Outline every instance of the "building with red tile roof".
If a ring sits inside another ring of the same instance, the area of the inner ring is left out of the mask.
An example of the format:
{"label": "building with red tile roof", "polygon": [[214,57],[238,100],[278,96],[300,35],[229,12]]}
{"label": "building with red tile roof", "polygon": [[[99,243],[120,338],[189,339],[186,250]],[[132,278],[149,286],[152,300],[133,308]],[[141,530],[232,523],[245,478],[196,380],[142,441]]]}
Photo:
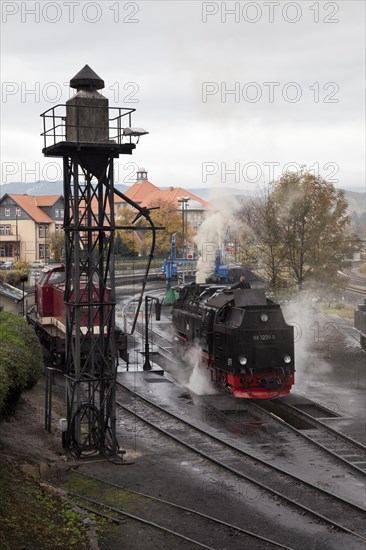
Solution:
{"label": "building with red tile roof", "polygon": [[[186,219],[191,225],[193,229],[196,233],[204,218],[205,212],[212,208],[210,204],[196,195],[181,187],[170,187],[166,189],[161,189],[149,181],[147,171],[143,168],[139,168],[137,172],[137,180],[124,194],[129,198],[133,200],[142,206],[151,207],[157,206],[161,203],[173,203],[180,212],[182,208],[182,198],[188,199],[185,203]],[[126,202],[117,197],[115,201],[117,217],[121,208],[130,206]]]}
{"label": "building with red tile roof", "polygon": [[5,194],[0,200],[0,260],[22,260],[31,262],[38,259],[47,260],[50,256],[50,236],[52,232],[61,231],[64,217],[64,200],[62,195],[48,195],[36,196],[25,194]]}

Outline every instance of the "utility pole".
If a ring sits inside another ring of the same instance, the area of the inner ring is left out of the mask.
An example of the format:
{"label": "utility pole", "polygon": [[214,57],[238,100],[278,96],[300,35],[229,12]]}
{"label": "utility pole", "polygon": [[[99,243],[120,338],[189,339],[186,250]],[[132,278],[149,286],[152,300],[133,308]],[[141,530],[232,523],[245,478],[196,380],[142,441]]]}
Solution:
{"label": "utility pole", "polygon": [[16,257],[18,262],[20,259],[20,247],[19,240],[18,221],[18,212],[17,207],[15,212],[16,222]]}
{"label": "utility pole", "polygon": [[[178,200],[178,204],[179,202],[182,206],[182,259],[185,259],[186,253],[186,243],[187,223],[187,219],[186,214],[188,207],[188,203],[190,199],[190,197],[179,197]],[[185,264],[183,264],[183,285],[185,282]]]}

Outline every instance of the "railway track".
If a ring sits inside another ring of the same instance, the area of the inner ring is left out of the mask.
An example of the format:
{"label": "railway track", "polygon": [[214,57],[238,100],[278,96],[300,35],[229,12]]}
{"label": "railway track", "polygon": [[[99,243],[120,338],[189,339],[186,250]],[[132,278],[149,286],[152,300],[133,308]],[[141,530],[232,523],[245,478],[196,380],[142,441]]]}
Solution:
{"label": "railway track", "polygon": [[[151,327],[149,329],[149,341],[151,345],[151,353],[154,354],[154,347],[157,347],[159,351],[159,355],[163,357],[167,361],[175,361],[174,357],[171,351],[173,348],[173,344],[170,338]],[[137,295],[129,299],[123,307],[122,306],[121,314],[124,320],[124,329],[131,329],[132,325],[129,319],[134,317],[134,306],[138,299]],[[144,336],[145,327],[144,312],[140,312],[140,320],[136,323],[134,336],[135,338],[135,347],[144,342],[145,334]],[[153,289],[157,296],[162,300],[165,293],[165,287],[161,289]]]}
{"label": "railway track", "polygon": [[[288,550],[293,550],[293,548],[230,523],[188,507],[183,506],[157,497],[140,492],[127,489],[118,484],[110,482],[88,474],[78,472],[72,475],[77,476],[77,486],[85,479],[85,488],[81,493],[68,492],[68,497],[74,499],[77,505],[112,521],[119,523],[123,522],[127,519],[144,524],[175,539],[174,548],[178,547],[176,542],[187,543],[192,547],[205,548],[211,550],[219,550],[227,546],[227,540],[231,541],[231,549],[249,547],[257,550],[274,548]],[[89,490],[92,481],[92,491]],[[177,524],[180,528],[172,527]],[[155,518],[159,518],[157,523]]]}
{"label": "railway track", "polygon": [[364,287],[360,287],[352,285],[347,285],[349,286],[345,287],[345,290],[355,294],[359,295],[363,297],[366,297],[366,291]]}
{"label": "railway track", "polygon": [[[362,476],[366,476],[366,447],[360,443],[311,416],[304,411],[282,400],[258,400],[256,404],[250,400],[249,406],[256,409],[257,414],[262,415],[264,411],[268,419],[270,414],[272,418],[281,419],[288,429],[320,448],[328,454]],[[151,329],[151,343],[159,349],[159,353],[167,362],[177,362],[171,350],[173,347],[170,339],[155,329]],[[337,322],[337,330],[354,339],[358,342],[358,333],[340,318]],[[334,324],[331,319],[322,313],[322,314],[330,323]],[[143,332],[143,326],[138,324],[137,329]]]}
{"label": "railway track", "polygon": [[[182,446],[203,458],[207,461],[239,479],[244,481],[273,500],[284,503],[304,515],[310,516],[365,543],[364,522],[366,518],[365,509],[356,504],[331,493],[297,477],[281,470],[270,463],[256,457],[236,447],[220,438],[164,409],[142,396],[118,383],[117,396],[117,406],[135,418]],[[287,495],[293,488],[295,483],[298,497],[291,498]]]}
{"label": "railway track", "polygon": [[338,315],[336,321],[325,313],[318,310],[318,314],[326,320],[326,324],[324,328],[326,329],[327,334],[330,343],[335,342],[337,338],[337,332],[340,332],[346,336],[356,341],[358,345],[360,345],[359,334],[353,326],[352,322],[346,318],[339,316]]}
{"label": "railway track", "polygon": [[344,290],[361,296],[366,297],[366,278],[362,277],[355,274],[351,271],[346,272],[346,273],[339,271],[338,274],[345,279],[348,283]]}
{"label": "railway track", "polygon": [[366,447],[357,441],[334,429],[318,419],[310,415],[300,408],[293,405],[282,400],[264,400],[248,404],[257,411],[265,411],[266,415],[274,415],[275,418],[279,418],[286,423],[286,426],[297,434],[314,444],[344,464],[347,468],[355,471],[363,476],[366,476]]}

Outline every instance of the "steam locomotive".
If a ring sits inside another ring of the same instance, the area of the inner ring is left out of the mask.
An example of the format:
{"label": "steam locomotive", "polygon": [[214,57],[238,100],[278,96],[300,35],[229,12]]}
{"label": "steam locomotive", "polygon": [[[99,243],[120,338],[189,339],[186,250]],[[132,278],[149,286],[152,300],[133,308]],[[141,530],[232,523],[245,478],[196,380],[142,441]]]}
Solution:
{"label": "steam locomotive", "polygon": [[294,359],[294,329],[285,322],[280,306],[267,299],[263,289],[226,287],[194,283],[176,288],[179,296],[173,307],[172,320],[178,342],[186,346],[196,342],[201,346],[203,363],[210,369],[213,382],[228,389],[237,398],[274,398],[286,396],[294,383],[295,364]]}
{"label": "steam locomotive", "polygon": [[[42,273],[35,286],[35,304],[27,313],[27,320],[33,326],[40,341],[46,352],[47,358],[51,363],[53,367],[64,370],[65,362],[66,323],[64,297],[65,287],[65,266],[61,265],[56,266],[46,266],[42,269]],[[115,334],[116,347],[121,358],[128,362],[127,345],[127,335],[117,328]],[[81,350],[81,359],[90,352],[90,347],[92,343],[89,339],[97,337],[97,331],[99,320],[97,316],[93,316],[96,327],[95,334],[86,335],[83,339],[83,346]],[[83,282],[81,279],[80,287],[81,295],[83,288]],[[87,314],[82,312],[82,316]]]}
{"label": "steam locomotive", "polygon": [[354,325],[355,329],[359,332],[360,336],[360,344],[362,349],[366,351],[366,297],[361,305],[360,303],[357,308],[354,312]]}

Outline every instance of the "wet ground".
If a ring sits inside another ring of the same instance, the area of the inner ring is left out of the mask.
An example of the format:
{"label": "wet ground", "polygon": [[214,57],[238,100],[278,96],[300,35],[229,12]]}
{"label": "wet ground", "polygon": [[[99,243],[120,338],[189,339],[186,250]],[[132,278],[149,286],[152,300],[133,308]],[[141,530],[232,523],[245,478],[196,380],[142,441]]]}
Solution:
{"label": "wet ground", "polygon": [[[199,457],[188,456],[185,451],[167,442],[161,442],[151,430],[132,423],[122,417],[120,424],[121,443],[135,464],[119,473],[106,472],[103,466],[98,467],[98,473],[106,478],[120,481],[145,492],[190,505],[242,524],[256,528],[261,524],[265,532],[279,534],[277,540],[285,541],[297,549],[304,548],[324,549],[339,548],[348,544],[334,532],[320,533],[317,526],[289,511],[275,506],[259,496],[250,495],[247,488],[234,483],[222,474],[212,472]],[[240,442],[242,447],[290,472],[297,473],[301,470],[304,477],[328,490],[360,503],[364,503],[364,490],[362,481],[340,467],[331,458],[325,458],[322,452],[313,449],[290,434],[286,434],[275,424],[264,427],[262,421],[247,414],[245,403],[236,404],[235,399],[218,393],[209,385],[208,395],[195,396],[192,383],[187,388],[183,383],[188,383],[190,376],[186,373],[172,373],[181,383],[168,374],[163,377],[142,372],[142,343],[136,340],[135,365],[140,372],[120,373],[119,378],[128,386],[138,389],[152,400],[169,408],[199,425],[221,433],[225,430],[225,437],[230,441]],[[311,308],[311,317],[301,321],[303,327],[301,340],[296,349],[296,383],[290,399],[297,400],[305,398],[317,402],[332,413],[327,421],[348,435],[365,443],[365,354],[355,339],[339,329],[346,321],[335,316],[325,319],[323,315]],[[154,322],[154,327],[161,333],[170,334],[170,308],[165,306],[160,324]],[[224,422],[212,413],[213,407],[226,417]]]}

